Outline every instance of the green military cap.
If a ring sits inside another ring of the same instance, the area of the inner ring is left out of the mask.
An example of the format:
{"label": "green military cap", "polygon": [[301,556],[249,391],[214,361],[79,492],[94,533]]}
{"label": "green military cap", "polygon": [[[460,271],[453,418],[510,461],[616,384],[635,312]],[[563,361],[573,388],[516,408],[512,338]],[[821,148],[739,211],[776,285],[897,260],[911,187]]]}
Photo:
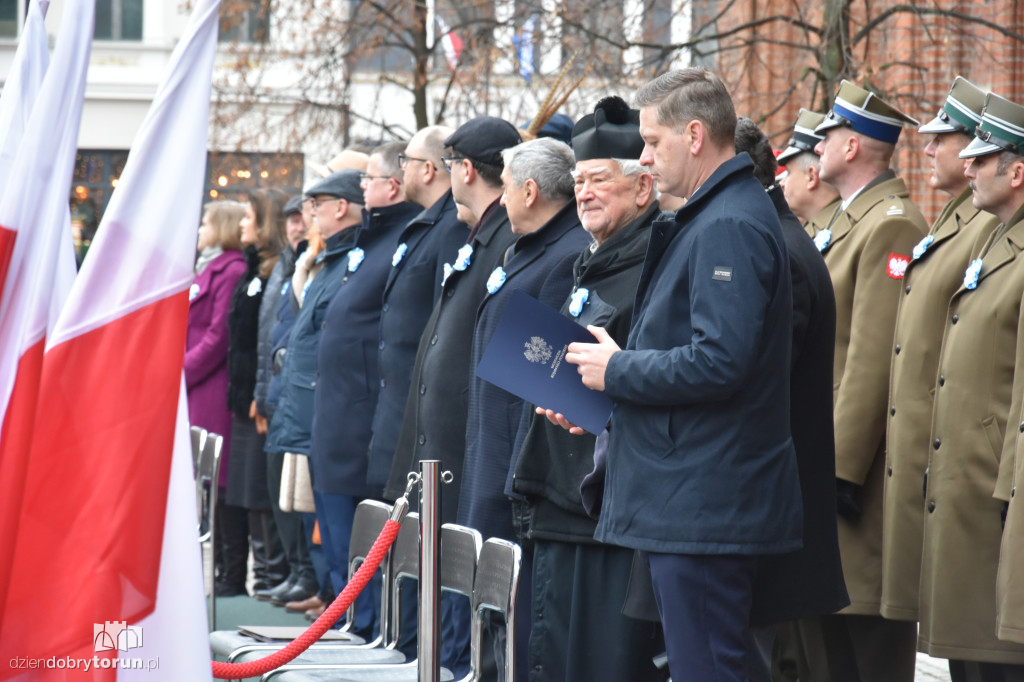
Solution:
{"label": "green military cap", "polygon": [[795,123],[793,133],[786,147],[776,159],[780,165],[785,164],[787,160],[805,152],[815,153],[814,149],[818,142],[824,140],[824,135],[815,132],[815,128],[825,120],[824,114],[807,110],[802,108]]}
{"label": "green military cap", "polygon": [[960,158],[972,158],[1002,151],[1009,151],[1019,155],[1024,155],[1024,107],[992,93],[988,93],[985,98],[985,103],[980,124],[976,128],[974,132],[975,137],[965,149],[959,154]]}
{"label": "green military cap", "polygon": [[816,134],[835,127],[847,126],[858,132],[874,139],[893,144],[897,142],[904,123],[909,123],[915,126],[921,125],[917,120],[901,112],[877,95],[844,79],[840,86],[831,110],[826,114],[824,122],[815,129]]}
{"label": "green military cap", "polygon": [[958,76],[954,81],[943,105],[936,117],[918,129],[919,134],[959,132],[970,135],[974,135],[974,130],[981,122],[981,116],[985,101],[985,93],[963,77]]}

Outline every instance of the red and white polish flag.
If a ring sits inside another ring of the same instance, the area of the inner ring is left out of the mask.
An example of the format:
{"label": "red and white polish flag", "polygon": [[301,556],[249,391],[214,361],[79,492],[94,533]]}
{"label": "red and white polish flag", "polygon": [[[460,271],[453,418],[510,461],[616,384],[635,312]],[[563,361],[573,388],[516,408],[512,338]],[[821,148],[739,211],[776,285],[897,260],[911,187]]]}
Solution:
{"label": "red and white polish flag", "polygon": [[[142,635],[142,644],[118,655],[146,661],[146,670],[117,670],[117,679],[162,680],[211,679],[200,552],[197,541],[194,502],[190,491],[191,459],[182,377],[188,300],[204,186],[211,76],[217,44],[219,0],[200,0],[171,58],[168,70],[136,139],[90,250],[46,345],[19,524],[8,599],[0,616],[0,661],[15,656],[93,656],[95,625],[124,622]],[[84,679],[114,679],[107,667]]]}

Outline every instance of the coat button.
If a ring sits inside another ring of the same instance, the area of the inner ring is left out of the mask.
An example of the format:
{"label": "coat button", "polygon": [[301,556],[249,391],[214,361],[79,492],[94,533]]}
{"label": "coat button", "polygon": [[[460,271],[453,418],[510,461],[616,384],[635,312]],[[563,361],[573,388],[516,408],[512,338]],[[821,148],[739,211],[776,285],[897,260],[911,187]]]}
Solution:
{"label": "coat button", "polygon": [[959,318],[958,314],[954,313],[952,316],[951,320],[952,324],[956,324],[957,323]]}
{"label": "coat button", "polygon": [[928,509],[929,513],[935,512],[934,511],[936,507],[936,504],[934,500],[928,502]]}
{"label": "coat button", "polygon": [[1011,488],[1011,498],[1013,498],[1015,494],[1015,486]]}
{"label": "coat button", "polygon": [[944,386],[945,380],[944,375],[940,375],[938,379],[938,382],[939,386]]}
{"label": "coat button", "polygon": [[933,442],[933,449],[938,450],[941,444],[941,440],[940,438],[936,438]]}
{"label": "coat button", "polygon": [[1020,432],[1024,433],[1024,421],[1022,421],[1019,426],[1019,428]]}
{"label": "coat button", "polygon": [[908,283],[905,288],[905,293],[908,294],[909,294],[911,290],[911,287]]}
{"label": "coat button", "polygon": [[887,474],[890,478],[892,476],[893,470],[891,466],[890,465],[887,469]]}
{"label": "coat button", "polygon": [[382,312],[388,312],[389,308],[389,304],[385,303],[384,303],[382,307]]}
{"label": "coat button", "polygon": [[325,330],[326,328],[326,322],[322,322],[321,327],[322,330]]}
{"label": "coat button", "polygon": [[421,395],[425,394],[426,390],[426,388],[425,384],[421,384],[419,388],[419,391]]}
{"label": "coat button", "polygon": [[892,405],[890,409],[890,415],[893,416],[895,415],[896,410],[895,405]]}
{"label": "coat button", "polygon": [[381,340],[380,342],[379,340],[379,349],[381,349],[381,350],[385,348],[385,341]]}
{"label": "coat button", "polygon": [[425,435],[421,434],[418,438],[418,442],[420,445],[424,445],[426,440]]}
{"label": "coat button", "polygon": [[447,292],[446,296],[450,298],[453,295],[454,291],[453,289],[449,289]]}
{"label": "coat button", "polygon": [[317,382],[316,381],[312,381],[310,385],[311,388],[315,388],[317,384]]}
{"label": "coat button", "polygon": [[895,354],[897,354],[898,355],[901,351],[901,346],[900,344],[896,344],[895,347]]}
{"label": "coat button", "polygon": [[431,339],[430,343],[435,346],[438,340],[438,337],[435,333]]}
{"label": "coat button", "polygon": [[386,388],[386,379],[381,379],[380,382],[380,387],[383,388],[381,389]]}

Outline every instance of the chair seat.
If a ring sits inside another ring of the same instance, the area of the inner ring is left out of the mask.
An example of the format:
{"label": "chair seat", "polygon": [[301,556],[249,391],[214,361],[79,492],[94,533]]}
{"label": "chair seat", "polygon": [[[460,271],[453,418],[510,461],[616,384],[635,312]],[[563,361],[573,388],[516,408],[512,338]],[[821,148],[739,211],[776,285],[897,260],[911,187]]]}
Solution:
{"label": "chair seat", "polygon": [[[385,666],[379,667],[372,666],[347,668],[324,668],[305,670],[287,670],[273,677],[274,682],[418,682],[418,668],[414,663],[406,666],[396,667]],[[454,682],[454,676],[448,669],[440,668],[440,682]]]}
{"label": "chair seat", "polygon": [[[261,646],[260,654],[257,658],[267,655],[267,651],[273,648],[279,649],[285,647],[289,642],[270,642],[262,641],[250,636],[242,634],[236,630],[223,630],[210,633],[210,642],[211,650],[215,657],[227,658],[231,653],[242,647],[253,646]],[[347,636],[344,642],[336,641],[324,642],[321,644],[344,645],[362,645],[366,643],[364,639],[355,634],[343,633]],[[252,660],[252,657],[248,657],[244,660]]]}

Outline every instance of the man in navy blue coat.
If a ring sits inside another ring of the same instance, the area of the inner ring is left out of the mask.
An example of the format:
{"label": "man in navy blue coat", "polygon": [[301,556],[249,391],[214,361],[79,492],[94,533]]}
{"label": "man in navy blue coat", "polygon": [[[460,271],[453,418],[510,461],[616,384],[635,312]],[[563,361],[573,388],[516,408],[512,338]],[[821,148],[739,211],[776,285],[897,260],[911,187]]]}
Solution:
{"label": "man in navy blue coat", "polygon": [[[333,553],[332,573],[347,565],[348,547],[355,507],[360,499],[378,494],[367,485],[367,456],[380,379],[377,361],[381,298],[399,235],[418,210],[416,205],[404,201],[398,157],[406,145],[400,142],[380,146],[371,153],[366,173],[362,177],[364,204],[363,220],[353,249],[349,251],[342,280],[325,314],[317,359],[318,382],[315,390],[310,465],[322,541]],[[357,632],[370,631],[377,616],[378,605],[371,597],[367,610],[360,608],[356,621]]]}
{"label": "man in navy blue coat", "polygon": [[789,415],[789,387],[792,301],[786,247],[775,208],[751,172],[751,159],[733,151],[736,117],[731,98],[719,79],[700,68],[671,71],[640,88],[636,96],[645,146],[640,162],[649,166],[662,191],[688,199],[672,221],[656,221],[637,295],[638,306],[625,350],[621,350],[603,329],[591,327],[599,343],[570,345],[566,360],[577,365],[587,387],[604,391],[616,402],[611,420],[603,503],[595,538],[646,552],[667,646],[670,672],[675,681],[747,680],[743,659],[748,639],[756,556],[793,551],[801,546],[801,500]]}
{"label": "man in navy blue coat", "polygon": [[411,220],[399,236],[383,292],[379,337],[378,363],[380,370],[380,388],[373,420],[373,434],[368,455],[367,483],[377,496],[381,494],[388,479],[404,412],[420,337],[440,294],[445,259],[451,259],[465,240],[469,228],[457,218],[449,174],[441,160],[443,141],[455,131],[443,126],[430,126],[415,134],[400,157],[407,200],[423,208],[422,212]]}

